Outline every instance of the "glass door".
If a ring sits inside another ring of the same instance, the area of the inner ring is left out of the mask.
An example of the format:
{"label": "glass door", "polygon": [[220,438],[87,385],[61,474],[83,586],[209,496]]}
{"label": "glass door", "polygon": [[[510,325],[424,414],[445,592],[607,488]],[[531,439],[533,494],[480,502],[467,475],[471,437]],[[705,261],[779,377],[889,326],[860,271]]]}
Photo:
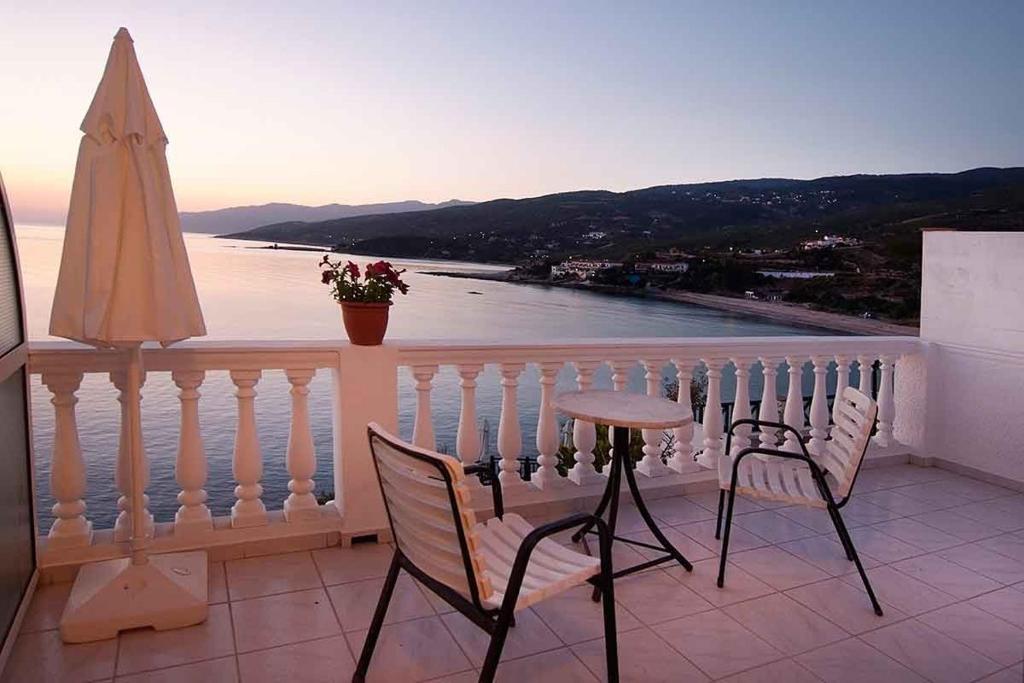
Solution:
{"label": "glass door", "polygon": [[28,414],[27,349],[21,290],[13,230],[6,194],[0,178],[0,559],[0,627],[5,651],[9,650],[7,641],[20,606],[26,596],[35,567],[35,549]]}

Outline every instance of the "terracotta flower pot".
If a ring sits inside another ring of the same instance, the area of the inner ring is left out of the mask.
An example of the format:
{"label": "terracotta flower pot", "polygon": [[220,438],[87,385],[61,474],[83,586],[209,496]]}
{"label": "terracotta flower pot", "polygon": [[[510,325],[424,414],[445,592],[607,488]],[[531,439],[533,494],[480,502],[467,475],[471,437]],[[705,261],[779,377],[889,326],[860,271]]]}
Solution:
{"label": "terracotta flower pot", "polygon": [[380,345],[384,338],[388,323],[389,308],[392,302],[380,303],[340,302],[344,326],[351,344],[369,346]]}

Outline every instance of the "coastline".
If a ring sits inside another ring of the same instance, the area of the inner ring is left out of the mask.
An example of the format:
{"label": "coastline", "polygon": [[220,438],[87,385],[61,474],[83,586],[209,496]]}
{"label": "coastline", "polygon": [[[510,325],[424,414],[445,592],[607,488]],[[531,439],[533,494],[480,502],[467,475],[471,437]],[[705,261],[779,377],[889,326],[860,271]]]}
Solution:
{"label": "coastline", "polygon": [[684,291],[636,290],[622,287],[581,283],[562,283],[533,279],[509,279],[510,270],[492,273],[437,271],[422,271],[426,274],[444,277],[508,282],[512,284],[522,284],[577,289],[599,293],[661,300],[712,308],[770,320],[826,330],[873,336],[918,336],[920,330],[916,327],[810,309],[799,305],[746,299]]}

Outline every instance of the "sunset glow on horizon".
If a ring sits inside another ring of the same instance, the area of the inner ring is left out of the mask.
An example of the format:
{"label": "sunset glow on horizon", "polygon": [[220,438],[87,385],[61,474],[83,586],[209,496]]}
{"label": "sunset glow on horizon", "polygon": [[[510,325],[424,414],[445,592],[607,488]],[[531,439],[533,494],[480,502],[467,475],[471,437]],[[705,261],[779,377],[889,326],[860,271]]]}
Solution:
{"label": "sunset glow on horizon", "polygon": [[102,73],[113,36],[120,25],[130,29],[144,74],[170,142],[168,156],[181,211],[273,202],[312,204],[523,197],[577,189],[623,190],[661,184],[766,176],[805,178],[847,173],[950,172],[980,166],[1024,166],[1020,113],[1024,108],[1024,2],[805,5],[794,3],[683,4],[540,3],[346,4],[308,2],[274,3],[20,3],[4,0],[4,40],[0,42],[0,169],[19,223],[60,223],[66,210],[83,117]]}

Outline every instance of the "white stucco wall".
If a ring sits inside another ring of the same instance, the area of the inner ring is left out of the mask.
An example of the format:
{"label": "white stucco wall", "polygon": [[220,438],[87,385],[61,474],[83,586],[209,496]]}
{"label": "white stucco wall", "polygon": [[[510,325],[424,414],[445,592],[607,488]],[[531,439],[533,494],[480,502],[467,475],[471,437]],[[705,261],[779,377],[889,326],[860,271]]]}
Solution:
{"label": "white stucco wall", "polygon": [[927,397],[924,440],[925,454],[1024,483],[1024,449],[1017,438],[1024,423],[1024,232],[925,232],[923,250],[921,339],[929,344],[925,357],[927,369]]}

